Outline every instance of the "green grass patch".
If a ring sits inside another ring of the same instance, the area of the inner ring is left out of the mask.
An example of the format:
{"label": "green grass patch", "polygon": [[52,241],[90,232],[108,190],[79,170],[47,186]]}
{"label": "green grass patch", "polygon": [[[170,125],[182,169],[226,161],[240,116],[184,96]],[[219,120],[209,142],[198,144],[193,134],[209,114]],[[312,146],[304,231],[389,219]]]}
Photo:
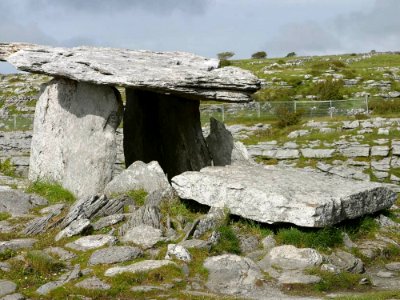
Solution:
{"label": "green grass patch", "polygon": [[368,292],[364,294],[354,295],[350,295],[335,297],[336,300],[383,300],[396,299],[400,299],[400,291],[375,291],[373,292]]}
{"label": "green grass patch", "polygon": [[318,283],[314,285],[314,289],[319,292],[342,291],[351,291],[358,290],[362,291],[370,288],[367,284],[367,286],[359,285],[360,279],[367,277],[362,274],[355,274],[347,272],[343,272],[336,274],[329,272],[319,270],[315,270],[311,272],[311,274],[319,276],[322,280]]}
{"label": "green grass patch", "polygon": [[3,221],[9,219],[11,216],[9,213],[5,212],[0,212],[0,221]]}
{"label": "green grass patch", "polygon": [[7,176],[14,177],[16,176],[16,169],[12,162],[10,158],[9,158],[2,161],[0,159],[0,173],[2,173]]}
{"label": "green grass patch", "polygon": [[0,261],[4,261],[9,259],[17,255],[17,252],[11,249],[5,249],[4,251],[0,252]]}
{"label": "green grass patch", "polygon": [[126,195],[130,197],[134,200],[136,205],[139,206],[143,206],[145,202],[145,200],[148,194],[144,189],[140,189],[138,190],[134,190],[127,192],[126,191]]}
{"label": "green grass patch", "polygon": [[76,200],[75,196],[69,191],[64,188],[59,184],[40,181],[36,181],[29,186],[26,191],[28,193],[34,193],[43,197],[47,199],[51,205],[52,204],[63,202],[71,203]]}
{"label": "green grass patch", "polygon": [[342,233],[339,229],[332,227],[328,227],[321,229],[314,230],[310,229],[300,229],[293,227],[289,228],[277,230],[276,239],[279,244],[286,244],[293,245],[297,247],[308,248],[313,248],[321,250],[325,250],[336,246],[340,246],[343,242],[343,238]]}
{"label": "green grass patch", "polygon": [[220,235],[220,239],[217,244],[212,246],[211,251],[211,253],[217,255],[227,253],[240,254],[241,252],[240,247],[240,243],[235,233],[230,226],[226,225],[221,225],[217,230],[217,231]]}
{"label": "green grass patch", "polygon": [[375,233],[379,230],[379,225],[374,219],[372,216],[365,216],[363,217],[346,221],[344,222],[340,225],[342,230],[348,234],[350,238],[355,240],[358,239],[373,238],[375,237]]}

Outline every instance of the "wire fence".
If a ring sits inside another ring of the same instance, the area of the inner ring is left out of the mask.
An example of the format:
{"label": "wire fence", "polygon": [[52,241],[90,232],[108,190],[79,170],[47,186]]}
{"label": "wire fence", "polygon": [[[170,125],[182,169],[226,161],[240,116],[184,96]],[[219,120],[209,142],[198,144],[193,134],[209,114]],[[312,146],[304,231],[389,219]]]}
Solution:
{"label": "wire fence", "polygon": [[[221,121],[228,122],[259,119],[262,120],[274,120],[275,118],[277,109],[283,107],[292,112],[302,111],[303,118],[327,117],[346,116],[350,116],[364,113],[369,114],[368,98],[362,99],[337,100],[325,101],[284,101],[262,102],[253,102],[245,104],[230,103],[218,104],[201,104],[200,108],[202,124],[209,122],[211,116]],[[33,115],[22,115],[0,116],[0,131],[15,131],[20,130],[24,131],[33,129]]]}
{"label": "wire fence", "polygon": [[222,121],[232,121],[242,119],[275,119],[277,109],[284,107],[289,111],[294,112],[301,112],[304,118],[326,117],[349,116],[365,113],[369,114],[368,98],[363,98],[361,99],[333,100],[323,101],[288,101],[254,102],[243,104],[234,104],[230,103],[218,104],[202,104],[200,107],[202,122],[208,122],[209,118],[212,117]]}

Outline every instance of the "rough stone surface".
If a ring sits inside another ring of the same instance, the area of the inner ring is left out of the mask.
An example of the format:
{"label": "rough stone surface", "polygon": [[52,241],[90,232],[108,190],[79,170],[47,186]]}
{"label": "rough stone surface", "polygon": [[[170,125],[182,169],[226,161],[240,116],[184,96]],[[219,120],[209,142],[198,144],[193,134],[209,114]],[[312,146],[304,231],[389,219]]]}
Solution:
{"label": "rough stone surface", "polygon": [[53,214],[48,214],[48,215],[41,217],[36,218],[29,222],[28,223],[23,231],[23,234],[30,235],[36,235],[45,232],[50,222],[53,217]]}
{"label": "rough stone surface", "polygon": [[115,214],[113,215],[112,215],[100,218],[99,220],[92,225],[93,229],[96,230],[102,229],[102,228],[114,225],[125,220],[125,215],[123,214]]}
{"label": "rough stone surface", "polygon": [[297,248],[291,245],[285,245],[272,248],[266,256],[260,261],[258,263],[261,268],[266,271],[273,267],[283,270],[301,270],[321,265],[323,261],[323,257],[316,250],[309,248]]}
{"label": "rough stone surface", "polygon": [[1,253],[7,250],[15,250],[28,248],[32,248],[33,246],[37,241],[36,239],[31,239],[27,238],[29,239],[16,239],[8,241],[0,241],[0,253]]}
{"label": "rough stone surface", "polygon": [[125,234],[121,239],[124,242],[131,242],[144,248],[150,248],[160,241],[164,240],[161,230],[147,225],[140,225],[127,230]]}
{"label": "rough stone surface", "polygon": [[13,282],[5,280],[0,280],[0,297],[10,294],[14,293],[16,290],[17,289],[17,285]]}
{"label": "rough stone surface", "polygon": [[130,165],[130,166],[115,177],[114,177],[112,181],[108,183],[104,191],[105,194],[108,195],[122,193],[127,192],[133,190],[138,190],[142,189],[149,193],[153,192],[159,189],[165,189],[170,188],[168,180],[160,166],[157,161],[153,161],[147,164],[141,161],[136,161]]}
{"label": "rough stone surface", "polygon": [[72,249],[80,251],[85,251],[98,248],[108,244],[108,245],[112,245],[116,243],[117,239],[113,236],[107,235],[98,234],[100,235],[94,235],[82,237],[75,241],[67,244],[65,246]]}
{"label": "rough stone surface", "polygon": [[26,298],[22,294],[18,293],[13,293],[15,294],[10,294],[5,296],[0,299],[2,300],[25,300]]}
{"label": "rough stone surface", "polygon": [[[206,284],[207,288],[213,292],[235,295],[245,295],[250,292],[255,292],[261,288],[257,286],[258,282],[263,279],[263,275],[259,267],[254,262],[249,259],[235,255],[226,254],[224,255],[216,256],[207,258],[204,263],[204,267],[209,271],[208,280]],[[279,297],[275,298],[279,300]]]}
{"label": "rough stone surface", "polygon": [[238,141],[234,142],[232,154],[231,159],[231,164],[234,165],[252,165],[256,164],[254,160],[252,158],[247,150],[246,146],[242,143]]}
{"label": "rough stone surface", "polygon": [[234,146],[233,137],[231,133],[226,129],[224,124],[213,118],[210,118],[210,133],[206,139],[207,144],[214,166],[221,166],[230,165],[232,161],[232,154]]}
{"label": "rough stone surface", "polygon": [[108,198],[104,195],[96,195],[82,198],[73,204],[70,209],[67,215],[61,224],[61,227],[64,228],[71,224],[74,221],[82,219],[90,219],[95,216],[97,212],[99,212],[101,208],[108,204]]}
{"label": "rough stone surface", "polygon": [[189,100],[183,99],[178,96],[164,95],[148,91],[142,91],[127,89],[126,92],[127,101],[124,116],[124,146],[125,162],[127,166],[131,165],[134,161],[142,161],[146,163],[153,161],[158,161],[163,170],[167,174],[169,179],[176,175],[189,170],[199,170],[204,167],[211,165],[211,160],[205,140],[203,136],[200,122],[199,101]]}
{"label": "rough stone surface", "polygon": [[156,206],[148,205],[144,205],[138,209],[134,212],[133,212],[131,216],[127,222],[121,226],[120,230],[120,234],[123,235],[132,228],[139,226],[149,226],[153,227],[157,229],[161,229],[161,213],[160,209]]}
{"label": "rough stone surface", "polygon": [[328,158],[332,157],[335,151],[335,149],[318,149],[304,148],[306,149],[301,149],[302,156],[306,158]]}
{"label": "rough stone surface", "polygon": [[[55,48],[46,46],[32,45],[18,48],[14,46],[13,50],[22,49],[10,55],[13,44],[0,45],[0,51],[7,49],[3,58],[21,70],[53,76],[60,76],[69,78],[74,80],[93,83],[101,85],[132,87],[137,89],[154,90],[164,93],[174,93],[193,98],[202,99],[219,100],[236,102],[251,101],[250,94],[260,89],[260,80],[250,72],[234,67],[217,69],[219,62],[214,59],[209,59],[188,53],[180,52],[164,52],[136,51],[120,49],[86,47],[72,48]],[[0,60],[2,56],[0,52]]]}
{"label": "rough stone surface", "polygon": [[351,145],[344,148],[340,149],[340,151],[344,156],[349,157],[368,157],[370,153],[370,149],[369,145]]}
{"label": "rough stone surface", "polygon": [[100,280],[99,278],[95,277],[91,277],[86,279],[85,279],[75,285],[76,287],[91,290],[108,290],[112,287],[110,285]]}
{"label": "rough stone surface", "polygon": [[76,257],[76,255],[75,254],[60,247],[50,247],[45,249],[44,248],[44,252],[51,255],[55,255],[58,258],[63,261],[67,261],[72,259]]}
{"label": "rough stone surface", "polygon": [[192,260],[192,256],[191,255],[187,249],[181,245],[171,244],[168,245],[166,256],[165,254],[165,259],[170,259],[168,260],[175,258],[182,261],[189,262]]}
{"label": "rough stone surface", "polygon": [[13,190],[0,190],[0,212],[5,212],[10,214],[13,216],[20,216],[28,213],[30,209],[31,209],[38,205],[46,205],[47,201],[41,198],[34,195],[29,195],[17,190]]}
{"label": "rough stone surface", "polygon": [[287,272],[284,272],[277,278],[279,283],[282,284],[313,284],[317,283],[321,281],[321,278],[317,276],[313,275],[308,275],[303,273],[299,271],[291,271]]}
{"label": "rough stone surface", "polygon": [[143,255],[143,251],[136,247],[122,246],[115,246],[106,248],[95,251],[91,256],[89,260],[89,265],[107,264],[111,264],[123,262],[137,258]]}
{"label": "rough stone surface", "polygon": [[212,207],[211,207],[209,211],[205,217],[199,220],[199,222],[194,232],[193,233],[193,238],[197,239],[207,232],[210,231],[214,230],[225,221],[227,216],[227,212],[224,208]]}
{"label": "rough stone surface", "polygon": [[58,241],[64,238],[74,236],[79,234],[91,227],[90,220],[86,219],[79,219],[72,222],[65,228],[58,233],[55,238],[55,241]]}
{"label": "rough stone surface", "polygon": [[390,148],[388,147],[390,146],[372,146],[371,149],[371,156],[380,156],[384,157],[388,156]]}
{"label": "rough stone surface", "polygon": [[392,262],[394,263],[389,263],[385,265],[385,268],[390,271],[400,272],[400,262]]}
{"label": "rough stone surface", "polygon": [[91,196],[103,190],[112,177],[113,167],[116,160],[116,143],[115,132],[120,122],[122,115],[122,103],[117,90],[109,87],[99,86],[62,79],[56,79],[48,83],[39,99],[36,108],[30,160],[29,179],[33,181],[40,180],[54,181],[59,183],[79,197]]}
{"label": "rough stone surface", "polygon": [[41,295],[45,295],[47,294],[53,290],[69,282],[78,278],[82,275],[81,271],[80,266],[79,264],[76,264],[72,270],[67,272],[60,276],[59,280],[49,282],[39,287],[36,291],[37,293]]}
{"label": "rough stone surface", "polygon": [[364,271],[364,265],[362,261],[358,258],[351,254],[350,253],[339,250],[334,253],[333,253],[328,257],[328,261],[332,264],[340,269],[340,270],[349,272],[354,273],[363,273]]}
{"label": "rough stone surface", "polygon": [[229,209],[230,213],[261,222],[270,223],[285,222],[308,227],[322,227],[331,225],[347,219],[351,219],[383,209],[390,207],[396,199],[396,193],[378,183],[362,182],[323,175],[312,171],[273,167],[253,166],[227,166],[206,168],[198,172],[188,172],[172,178],[172,184],[181,199],[191,199],[206,205]]}
{"label": "rough stone surface", "polygon": [[125,272],[132,273],[146,272],[170,265],[175,265],[175,263],[169,260],[146,260],[140,262],[125,266],[119,266],[110,268],[106,271],[104,275],[110,277],[112,277]]}

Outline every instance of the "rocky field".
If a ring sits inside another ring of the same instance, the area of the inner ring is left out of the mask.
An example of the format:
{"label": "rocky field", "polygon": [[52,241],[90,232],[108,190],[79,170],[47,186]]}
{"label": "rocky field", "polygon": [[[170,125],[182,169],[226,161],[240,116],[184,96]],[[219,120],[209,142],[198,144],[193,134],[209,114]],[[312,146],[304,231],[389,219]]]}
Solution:
{"label": "rocky field", "polygon": [[[400,299],[400,201],[398,197],[400,177],[400,119],[396,113],[363,115],[336,118],[304,119],[297,124],[284,127],[277,126],[276,122],[256,119],[239,124],[232,120],[226,128],[220,123],[204,124],[203,133],[209,145],[216,141],[235,141],[229,168],[205,168],[200,172],[189,172],[176,176],[169,182],[158,164],[136,162],[123,171],[122,132],[118,138],[118,161],[114,169],[113,179],[106,187],[103,194],[77,198],[59,185],[42,182],[31,183],[26,179],[32,134],[25,126],[14,130],[14,123],[5,120],[12,115],[18,115],[29,123],[40,84],[50,80],[45,76],[19,74],[0,76],[0,180],[0,299],[333,299]],[[296,98],[321,98],[321,94],[313,93],[315,86],[331,80],[339,83],[339,95],[345,98],[369,93],[379,98],[395,98],[399,89],[400,54],[372,53],[363,55],[235,61],[231,63],[251,70],[265,82],[257,97],[263,101]],[[264,208],[262,202],[268,198],[272,205]]]}

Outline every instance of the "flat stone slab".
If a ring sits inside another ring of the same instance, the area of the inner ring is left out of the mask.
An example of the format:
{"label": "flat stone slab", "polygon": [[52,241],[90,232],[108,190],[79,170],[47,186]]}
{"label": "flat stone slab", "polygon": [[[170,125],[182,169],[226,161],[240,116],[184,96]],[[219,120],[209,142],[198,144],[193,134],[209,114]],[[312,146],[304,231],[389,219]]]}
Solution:
{"label": "flat stone slab", "polygon": [[116,243],[117,239],[116,237],[108,235],[104,235],[98,234],[100,235],[95,235],[87,236],[80,238],[73,242],[69,243],[65,245],[68,249],[69,248],[80,251],[85,251],[93,249],[99,248],[108,244],[111,245]]}
{"label": "flat stone slab", "polygon": [[0,297],[10,294],[15,292],[17,288],[17,285],[13,282],[5,280],[0,280]]}
{"label": "flat stone slab", "polygon": [[230,213],[249,219],[269,224],[285,222],[307,227],[323,227],[332,225],[347,219],[351,219],[391,207],[397,198],[397,194],[380,183],[364,182],[327,175],[308,170],[280,168],[275,166],[262,166],[245,166],[207,167],[198,172],[190,171],[174,177],[171,182],[180,199],[190,199],[209,206],[229,209]]}
{"label": "flat stone slab", "polygon": [[250,95],[261,87],[259,79],[250,72],[234,67],[218,68],[219,61],[215,59],[209,59],[189,53],[181,52],[165,52],[135,51],[123,49],[85,47],[69,48],[56,48],[47,46],[18,44],[0,44],[0,60],[5,60],[12,64],[19,69],[25,71],[59,77],[65,77],[73,80],[103,85],[121,86],[156,91],[162,93],[178,94],[189,98],[241,102],[251,101]]}
{"label": "flat stone slab", "polygon": [[9,189],[4,190],[0,190],[0,212],[5,212],[10,214],[13,216],[21,216],[27,214],[30,210],[36,206],[41,205],[46,205],[48,204],[47,200],[46,200],[34,195],[27,194],[21,191],[17,190]]}
{"label": "flat stone slab", "polygon": [[127,230],[125,234],[121,239],[122,242],[130,242],[140,246],[146,249],[153,247],[156,243],[165,239],[162,236],[162,230],[146,225],[140,225]]}
{"label": "flat stone slab", "polygon": [[112,277],[126,272],[135,274],[136,273],[142,272],[146,272],[170,265],[175,265],[175,263],[169,260],[147,260],[143,261],[126,266],[123,266],[113,267],[105,271],[105,276]]}
{"label": "flat stone slab", "polygon": [[110,285],[100,280],[100,279],[96,277],[92,277],[90,278],[84,279],[84,280],[74,285],[77,286],[75,287],[91,290],[108,290],[112,287]]}
{"label": "flat stone slab", "polygon": [[32,248],[33,246],[37,241],[36,239],[13,239],[15,240],[5,241],[0,241],[0,253],[1,253],[7,250],[17,250],[21,249]]}
{"label": "flat stone slab", "polygon": [[89,265],[107,264],[111,264],[123,262],[135,259],[143,255],[143,251],[137,247],[121,246],[115,246],[98,250],[92,254],[89,260]]}

